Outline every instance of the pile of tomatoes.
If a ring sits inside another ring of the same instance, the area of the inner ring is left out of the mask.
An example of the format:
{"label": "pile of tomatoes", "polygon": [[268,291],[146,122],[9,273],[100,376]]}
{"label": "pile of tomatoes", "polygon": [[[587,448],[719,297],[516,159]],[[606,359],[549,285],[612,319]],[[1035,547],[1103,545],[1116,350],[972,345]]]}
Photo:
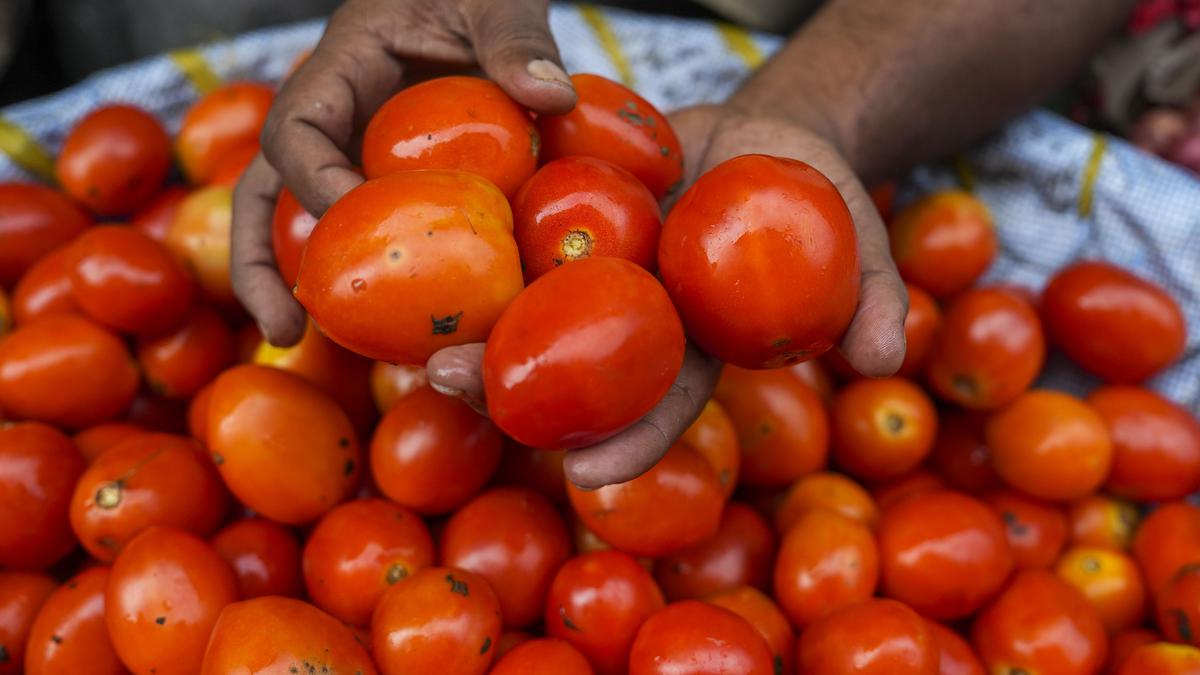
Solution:
{"label": "pile of tomatoes", "polygon": [[[365,127],[360,160],[365,181],[315,220],[285,189],[272,223],[276,267],[312,319],[298,345],[268,345],[233,295],[228,265],[232,188],[251,160],[274,93],[262,84],[228,83],[194,104],[173,141],[150,114],[117,104],[94,110],[68,136],[57,163],[58,185],[0,184],[0,412],[0,556],[0,674],[344,673],[723,673],[1029,675],[1200,673],[1200,509],[1184,499],[1200,487],[1200,426],[1195,415],[1139,384],[1177,360],[1187,340],[1181,308],[1162,288],[1105,262],[1081,261],[1057,272],[1044,289],[976,285],[998,248],[987,207],[964,192],[933,193],[891,217],[887,189],[875,192],[910,299],[906,358],[896,377],[863,378],[833,349],[856,310],[860,271],[850,214],[832,184],[806,163],[764,156],[736,157],[699,178],[662,220],[658,201],[676,191],[684,171],[679,143],[665,117],[631,91],[597,76],[574,76],[580,104],[568,115],[532,117],[488,81],[457,76],[401,91]],[[585,491],[564,480],[564,456],[625,431],[668,392],[685,358],[685,336],[729,364],[699,417],[654,467],[631,481]],[[481,366],[488,416],[428,385],[423,363],[440,348],[487,341]],[[1106,382],[1085,399],[1033,386],[1052,346]]]}

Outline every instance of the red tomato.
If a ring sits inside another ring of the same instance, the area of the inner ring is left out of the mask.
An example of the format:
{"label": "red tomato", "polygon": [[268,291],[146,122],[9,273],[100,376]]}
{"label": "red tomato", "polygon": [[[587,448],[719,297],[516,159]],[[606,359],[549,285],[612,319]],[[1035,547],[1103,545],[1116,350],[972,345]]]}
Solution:
{"label": "red tomato", "polygon": [[731,611],[749,622],[766,641],[773,657],[774,672],[781,675],[792,671],[792,661],[794,654],[795,634],[786,617],[770,598],[757,589],[747,586],[738,586],[707,597],[707,602]]}
{"label": "red tomato", "polygon": [[146,111],[130,105],[110,104],[93,110],[79,121],[66,138],[56,161],[55,174],[66,193],[95,213],[109,216],[129,213],[145,204],[161,186],[171,166],[171,146],[169,138],[160,123]]}
{"label": "red tomato", "polygon": [[31,629],[39,609],[57,586],[53,579],[45,575],[12,571],[0,571],[0,675],[21,675]]}
{"label": "red tomato", "polygon": [[833,378],[819,360],[798,362],[787,369],[803,383],[813,389],[824,403],[828,404],[832,398],[834,386]]}
{"label": "red tomato", "polygon": [[199,390],[192,398],[189,404],[187,412],[187,419],[188,433],[194,438],[207,446],[208,410],[213,386],[211,382]]}
{"label": "red tomato", "polygon": [[1200,488],[1200,423],[1192,414],[1154,392],[1139,387],[1109,386],[1094,391],[1088,398],[1088,402],[1103,418],[1113,442],[1113,465],[1106,482],[1107,487],[1115,493],[1137,501],[1163,501],[1182,498]]}
{"label": "red tomato", "polygon": [[566,481],[563,463],[567,451],[550,451],[540,450],[519,444],[514,441],[506,441],[496,478],[497,484],[522,486],[534,490],[558,506],[567,503]]}
{"label": "red tomato", "polygon": [[986,675],[982,665],[969,644],[960,634],[939,623],[930,621],[928,624],[937,645],[939,653],[939,675]]}
{"label": "red tomato", "polygon": [[110,422],[99,424],[80,431],[73,437],[74,445],[87,462],[91,463],[106,450],[133,436],[146,433],[146,429],[136,424],[125,422]]}
{"label": "red tomato", "polygon": [[678,309],[689,336],[706,351],[727,362],[746,368],[778,367],[814,358],[829,350],[840,339],[857,307],[860,278],[856,233],[848,210],[835,185],[814,168],[799,161],[762,155],[746,155],[723,162],[700,177],[673,208],[664,223],[659,250],[659,266],[665,286]]}
{"label": "red tomato", "polygon": [[[1155,632],[1148,629],[1140,628],[1122,632],[1112,637],[1105,670],[1105,675],[1117,675],[1134,650],[1143,645],[1157,643],[1161,637]],[[1194,675],[1200,675],[1199,671]]]}
{"label": "red tomato", "polygon": [[741,453],[736,430],[724,407],[714,399],[710,399],[705,404],[696,420],[688,427],[680,438],[681,442],[699,453],[707,459],[717,474],[725,495],[729,497],[737,486],[740,473]]}
{"label": "red tomato", "polygon": [[232,207],[232,190],[223,186],[213,186],[193,191],[182,201],[166,235],[165,245],[171,252],[195,277],[203,296],[211,302],[223,306],[231,306],[235,304],[229,272]]}
{"label": "red tomato", "polygon": [[179,162],[186,177],[194,184],[203,184],[208,182],[222,160],[241,145],[257,140],[275,94],[268,85],[246,82],[232,82],[224,85],[206,94],[187,111],[175,141]]}
{"label": "red tomato", "polygon": [[635,177],[627,171],[606,161],[590,157],[574,156],[561,158],[547,164],[523,184],[513,199],[514,234],[521,256],[525,278],[529,282],[565,263],[591,256],[609,256],[627,259],[650,271],[655,268],[661,221],[659,206],[653,194]]}
{"label": "red tomato", "polygon": [[1137,647],[1129,655],[1116,675],[1200,675],[1200,649],[1190,646],[1164,642],[1158,642]]}
{"label": "red tomato", "polygon": [[139,339],[137,353],[143,374],[152,390],[166,397],[180,399],[190,397],[212,380],[233,361],[234,353],[233,335],[228,326],[217,312],[206,306],[196,306],[180,326],[173,332],[159,337]]}
{"label": "red tomato", "polygon": [[499,664],[499,660],[516,647],[535,638],[528,633],[520,630],[509,629],[504,631],[497,643],[496,651],[497,667]]}
{"label": "red tomato", "polygon": [[92,224],[86,213],[58,191],[42,186],[24,183],[0,183],[0,239],[4,244],[0,249],[0,286],[9,288],[42,256],[70,241]]}
{"label": "red tomato", "polygon": [[224,482],[240,501],[263,516],[287,524],[301,524],[313,521],[348,496],[357,484],[361,467],[359,447],[353,427],[336,402],[320,390],[299,377],[271,368],[244,364],[226,371],[215,381],[209,403],[207,440]]}
{"label": "red tomato", "polygon": [[207,185],[222,185],[234,189],[244,173],[261,149],[259,142],[255,139],[239,145],[228,153],[217,163]]}
{"label": "red tomato", "polygon": [[23,325],[39,317],[55,314],[79,313],[80,309],[73,296],[71,285],[71,273],[74,261],[68,244],[47,253],[32,265],[16,284],[12,296],[13,319],[17,325]]}
{"label": "red tomato", "polygon": [[1141,519],[1139,508],[1130,502],[1098,494],[1091,495],[1073,503],[1068,508],[1068,517],[1071,543],[1075,545],[1094,546],[1102,546],[1123,550],[1129,549]]}
{"label": "red tomato", "polygon": [[905,283],[909,301],[909,307],[904,323],[906,346],[905,357],[897,374],[906,377],[915,377],[924,372],[925,365],[931,352],[936,333],[940,330],[942,323],[942,314],[935,300],[927,293],[917,286]]}
{"label": "red tomato", "polygon": [[[1200,625],[1200,563],[1189,563],[1182,566],[1165,585],[1161,587],[1155,595],[1156,617],[1158,627],[1166,638],[1174,642],[1188,643],[1194,646],[1200,645],[1200,634],[1196,634],[1196,627]],[[1138,591],[1142,590],[1140,579],[1137,578],[1137,569],[1131,561],[1127,561],[1133,576],[1133,582],[1124,584],[1124,587],[1117,590],[1129,590],[1128,604],[1123,607],[1131,610],[1123,618],[1132,618],[1133,601],[1132,590],[1135,585]],[[1137,610],[1143,609],[1142,596],[1138,596]],[[1140,612],[1136,618],[1141,618]],[[1111,588],[1104,588],[1106,592]]]}
{"label": "red tomato", "polygon": [[774,570],[774,593],[794,626],[802,630],[832,611],[870,598],[874,593],[879,576],[879,554],[875,539],[870,530],[862,524],[831,511],[814,510],[800,517],[784,536]]}
{"label": "red tomato", "polygon": [[312,231],[319,220],[303,208],[288,189],[284,186],[278,194],[272,222],[272,244],[276,262],[281,276],[289,287],[295,284],[304,247]]}
{"label": "red tomato", "polygon": [[1062,510],[1055,505],[1032,498],[1013,490],[998,490],[987,493],[982,497],[1000,517],[1005,526],[1005,531],[1016,569],[1045,569],[1051,567],[1058,559],[1067,541],[1067,522]]}
{"label": "red tomato", "polygon": [[439,348],[485,340],[502,312],[523,286],[509,208],[502,194],[490,183],[476,175],[458,171],[405,171],[366,182],[347,193],[326,212],[310,236],[299,268],[295,295],[331,339],[354,352],[391,363],[422,364]]}
{"label": "red tomato", "polygon": [[680,144],[667,119],[651,104],[623,85],[594,74],[578,74],[571,77],[577,96],[577,103],[571,111],[563,115],[543,115],[538,117],[537,124],[542,140],[542,158],[547,161],[575,155],[592,157],[607,161],[628,171],[640,180],[658,200],[677,190],[681,181],[683,160]]}
{"label": "red tomato", "polygon": [[22,327],[0,340],[0,409],[17,418],[33,419],[71,428],[86,427],[119,416],[129,405],[138,390],[138,374],[136,366],[121,340],[105,329],[82,317],[71,315],[60,315],[45,318]]}
{"label": "red tomato", "polygon": [[991,452],[984,440],[984,424],[986,417],[981,414],[954,410],[943,411],[939,419],[938,431],[930,458],[930,465],[949,486],[970,493],[978,493],[1002,485],[991,466]]}
{"label": "red tomato", "polygon": [[139,230],[151,238],[161,243],[165,243],[168,232],[184,200],[189,194],[188,189],[181,186],[168,186],[163,189],[144,206],[130,217],[129,225]]}
{"label": "red tomato", "polygon": [[935,474],[925,469],[919,468],[909,473],[888,481],[877,483],[871,486],[871,493],[877,505],[881,512],[889,509],[912,496],[945,488],[945,483]]}
{"label": "red tomato", "polygon": [[845,386],[834,397],[831,408],[831,427],[833,439],[833,454],[835,462],[848,473],[860,479],[877,480],[898,477],[921,464],[932,448],[937,428],[937,414],[932,402],[922,389],[904,378],[894,377],[878,379],[859,379]]}
{"label": "red tomato", "polygon": [[774,534],[765,518],[744,504],[732,502],[726,505],[718,530],[713,536],[692,546],[657,559],[654,568],[655,577],[669,600],[695,599],[738,586],[746,585],[765,590],[768,586],[775,549]]}
{"label": "red tomato", "polygon": [[820,619],[804,632],[797,644],[797,671],[804,674],[839,675],[938,675],[939,646],[928,622],[904,604],[889,599],[872,599],[844,607]]}
{"label": "red tomato", "polygon": [[1108,381],[1118,383],[1136,383],[1151,376],[1183,354],[1186,340],[1186,322],[1178,303],[1162,288],[1109,263],[1098,261],[1081,261],[1061,270],[1049,282],[1042,296],[1042,314],[1050,337],[1078,364]]}
{"label": "red tomato", "polygon": [[864,525],[869,529],[875,527],[879,514],[878,509],[871,495],[859,484],[843,475],[829,472],[819,472],[802,477],[790,487],[774,514],[775,531],[784,536],[802,516],[811,511],[827,509]]}
{"label": "red tomato", "polygon": [[1156,593],[1186,564],[1200,562],[1200,509],[1182,500],[1165,504],[1153,511],[1136,530],[1132,543],[1132,552],[1143,572],[1150,592]]}
{"label": "red tomato", "polygon": [[499,463],[502,445],[501,434],[488,419],[478,414],[463,402],[443,395],[426,386],[422,386],[393,406],[376,428],[370,447],[371,472],[380,491],[390,499],[421,514],[432,515],[446,513],[464,504],[488,482]]}
{"label": "red tomato", "polygon": [[400,400],[427,384],[428,380],[425,366],[395,365],[380,361],[374,361],[371,367],[370,384],[373,399],[380,414],[385,414]]}
{"label": "red tomato", "polygon": [[54,428],[37,422],[15,423],[0,422],[0,511],[4,516],[0,521],[0,567],[23,569],[43,569],[65,556],[77,545],[68,521],[71,491],[85,468],[84,460],[68,438]]}
{"label": "red tomato", "polygon": [[523,444],[545,449],[577,448],[595,444],[627,428],[648,412],[668,392],[683,362],[685,345],[683,329],[666,293],[652,275],[627,260],[597,257],[564,266],[538,280],[512,302],[489,335],[483,363],[483,381],[489,414],[498,427]]}
{"label": "red tomato", "polygon": [[762,635],[747,621],[732,611],[701,601],[687,600],[669,605],[649,617],[639,629],[630,654],[629,675],[666,675],[684,672],[699,675],[733,673],[748,675],[769,675],[775,672],[775,661]]}
{"label": "red tomato", "polygon": [[1141,625],[1146,615],[1146,591],[1140,572],[1132,558],[1121,552],[1098,547],[1075,547],[1068,550],[1059,560],[1055,568],[1057,575],[1084,595],[1092,605],[1109,635]]}
{"label": "red tomato", "polygon": [[929,195],[904,209],[893,220],[890,227],[891,251],[902,277],[938,298],[947,297],[967,288],[988,268],[996,254],[997,240],[991,216],[985,204],[968,193],[960,191],[947,191]]}
{"label": "red tomato", "polygon": [[122,675],[127,672],[114,651],[105,625],[104,598],[110,571],[108,567],[93,567],[82,572],[68,580],[49,595],[34,618],[30,631],[24,665],[26,675],[70,675],[76,673],[86,673],[97,675]]}
{"label": "red tomato", "polygon": [[238,599],[235,577],[228,564],[204,541],[187,532],[166,527],[151,527],[132,539],[117,557],[113,565],[105,596],[105,619],[112,645],[124,664],[134,672],[146,673],[152,670],[157,674],[194,673],[203,656],[213,628],[223,608]]}
{"label": "red tomato", "polygon": [[593,671],[584,656],[574,647],[562,640],[554,638],[542,638],[527,641],[517,646],[498,660],[490,672],[493,675],[591,675]]}
{"label": "red tomato", "polygon": [[295,535],[291,531],[276,523],[265,519],[255,517],[233,521],[211,537],[209,543],[213,548],[232,568],[237,581],[239,597],[246,599],[270,595],[298,597],[302,591],[301,562],[301,551]]}

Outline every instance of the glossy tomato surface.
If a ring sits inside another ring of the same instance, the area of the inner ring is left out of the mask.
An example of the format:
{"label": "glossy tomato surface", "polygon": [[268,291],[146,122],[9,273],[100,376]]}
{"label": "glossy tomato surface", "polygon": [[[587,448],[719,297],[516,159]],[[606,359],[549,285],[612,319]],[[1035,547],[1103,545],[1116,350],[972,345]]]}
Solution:
{"label": "glossy tomato surface", "polygon": [[844,607],[824,617],[803,633],[797,644],[797,672],[802,673],[820,673],[824,675],[936,675],[939,671],[939,647],[928,622],[904,604],[890,599],[872,599]]}
{"label": "glossy tomato surface", "polygon": [[152,390],[166,398],[181,399],[190,397],[211,381],[225,368],[232,363],[234,356],[234,338],[226,322],[214,309],[198,304],[174,331],[157,337],[140,339],[137,345],[137,357],[144,377]]}
{"label": "glossy tomato surface", "polygon": [[143,205],[161,186],[171,166],[171,146],[165,130],[151,114],[137,107],[121,104],[112,104],[95,109],[78,122],[68,135],[58,155],[55,170],[57,179],[67,193],[94,213],[110,216],[128,213]]}
{"label": "glossy tomato surface", "polygon": [[270,595],[298,597],[302,593],[301,550],[295,534],[283,526],[258,516],[233,521],[212,536],[209,541],[210,545],[233,569],[237,582],[239,597],[246,599]]}
{"label": "glossy tomato surface", "polygon": [[708,596],[705,600],[710,603],[729,610],[740,616],[751,624],[766,641],[774,659],[774,672],[790,673],[794,655],[795,633],[781,609],[763,591],[747,586],[740,586]]}
{"label": "glossy tomato surface", "polygon": [[1182,500],[1161,505],[1147,516],[1135,533],[1132,543],[1132,552],[1144,574],[1148,589],[1154,594],[1165,586],[1184,565],[1200,560],[1200,508]]}
{"label": "glossy tomato surface", "polygon": [[893,377],[879,379],[865,378],[849,383],[836,394],[831,405],[831,420],[833,459],[847,473],[864,480],[882,480],[899,476],[920,465],[930,452],[937,432],[937,413],[929,397],[922,389],[905,378]]}
{"label": "glossy tomato surface", "polygon": [[[1056,564],[1055,570],[1059,577],[1080,591],[1092,605],[1109,635],[1140,626],[1146,617],[1147,593],[1141,573],[1134,560],[1125,553],[1100,547],[1073,547],[1065,552]],[[1180,597],[1177,593],[1166,597]],[[1160,610],[1166,605],[1160,602]]]}
{"label": "glossy tomato surface", "polygon": [[67,243],[92,224],[87,214],[64,195],[50,188],[34,183],[0,183],[0,245],[0,285],[9,288],[43,255]]}
{"label": "glossy tomato surface", "polygon": [[371,364],[370,381],[371,393],[379,414],[386,414],[396,403],[428,382],[425,366],[395,365],[380,361],[376,361]]}
{"label": "glossy tomato surface", "polygon": [[127,672],[114,651],[105,624],[105,594],[110,571],[108,567],[94,567],[81,572],[69,579],[50,594],[42,605],[31,626],[24,663],[25,675],[71,675],[75,673],[93,673],[97,675],[121,675]]}
{"label": "glossy tomato surface", "polygon": [[817,472],[803,477],[794,483],[787,491],[774,514],[774,523],[778,533],[783,536],[806,513],[816,510],[829,510],[873,529],[879,517],[878,508],[869,492],[860,484],[841,474],[830,472]]}
{"label": "glossy tomato surface", "polygon": [[224,186],[213,186],[194,191],[181,202],[178,212],[166,234],[165,245],[196,279],[203,297],[220,306],[230,306],[235,304],[229,270],[230,258],[230,237],[232,217],[232,190]]}
{"label": "glossy tomato surface", "polygon": [[879,577],[879,550],[872,532],[863,524],[830,511],[815,510],[802,515],[783,537],[774,569],[774,594],[795,628],[803,629],[830,612],[873,597]]}
{"label": "glossy tomato surface", "polygon": [[498,660],[490,672],[494,675],[591,675],[593,670],[581,653],[565,641],[554,638],[542,638],[529,640],[516,646]]}
{"label": "glossy tomato surface", "polygon": [[632,646],[629,664],[629,675],[665,675],[682,672],[709,675],[737,672],[747,675],[769,675],[775,672],[775,661],[764,638],[749,622],[730,610],[697,600],[687,600],[669,605],[648,618],[639,630]]}
{"label": "glossy tomato surface", "polygon": [[272,247],[280,274],[289,287],[295,284],[304,247],[318,219],[303,208],[289,190],[285,187],[279,192],[272,220]]}
{"label": "glossy tomato surface", "polygon": [[1128,501],[1101,494],[1094,494],[1072,503],[1067,508],[1069,538],[1072,544],[1083,545],[1104,546],[1120,550],[1129,549],[1142,518],[1139,507]]}
{"label": "glossy tomato surface", "polygon": [[33,570],[48,567],[74,549],[76,542],[70,531],[68,517],[71,494],[75,483],[85,468],[84,460],[68,437],[50,426],[36,422],[12,423],[0,422],[0,513],[6,514],[0,521],[0,567]]}
{"label": "glossy tomato surface", "polygon": [[17,325],[23,325],[39,317],[55,314],[80,313],[80,309],[72,294],[71,276],[74,260],[69,245],[64,245],[45,254],[34,263],[17,282],[11,297],[12,317]]}
{"label": "glossy tomato surface", "polygon": [[774,533],[764,517],[745,504],[733,502],[726,505],[718,530],[713,536],[690,547],[655,560],[654,574],[668,600],[698,599],[713,593],[745,585],[765,590],[768,586],[775,549]]}
{"label": "glossy tomato surface", "polygon": [[1004,524],[1007,540],[1013,555],[1015,569],[1048,569],[1057,561],[1067,542],[1067,520],[1062,510],[1058,505],[1027,496],[1015,490],[994,490],[983,495],[982,499],[999,515]]}
{"label": "glossy tomato surface", "polygon": [[947,191],[930,195],[908,206],[896,216],[889,228],[892,254],[902,277],[936,297],[947,297],[967,288],[988,268],[995,256],[998,244],[992,218],[985,204],[965,191]]}
{"label": "glossy tomato surface", "polygon": [[1113,444],[1113,464],[1106,480],[1107,487],[1115,494],[1139,501],[1164,501],[1181,498],[1197,490],[1200,485],[1200,424],[1195,415],[1149,389],[1127,386],[1108,386],[1090,393],[1087,401],[1104,420]]}
{"label": "glossy tomato surface", "polygon": [[0,675],[22,675],[28,639],[36,616],[40,608],[56,587],[56,582],[49,576],[37,573],[10,571],[0,571],[0,657]]}
{"label": "glossy tomato surface", "polygon": [[184,174],[194,185],[207,183],[228,154],[237,150],[239,146],[257,141],[275,93],[269,86],[248,82],[231,82],[211,91],[194,104],[186,113],[175,141],[176,152]]}

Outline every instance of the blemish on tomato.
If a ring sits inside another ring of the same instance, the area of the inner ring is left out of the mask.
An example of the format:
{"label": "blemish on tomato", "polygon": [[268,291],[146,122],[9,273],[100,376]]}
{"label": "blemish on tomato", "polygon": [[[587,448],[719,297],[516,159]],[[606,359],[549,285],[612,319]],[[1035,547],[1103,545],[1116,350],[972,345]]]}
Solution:
{"label": "blemish on tomato", "polygon": [[432,326],[432,335],[448,335],[457,331],[458,325],[463,314],[460,310],[457,314],[449,315],[440,318],[431,316]]}
{"label": "blemish on tomato", "polygon": [[466,582],[457,579],[451,574],[447,574],[445,579],[450,585],[450,591],[461,595],[465,597],[469,597],[469,588]]}
{"label": "blemish on tomato", "polygon": [[351,281],[351,289],[356,293],[364,291],[367,287],[367,284],[365,280],[360,278],[356,278]]}

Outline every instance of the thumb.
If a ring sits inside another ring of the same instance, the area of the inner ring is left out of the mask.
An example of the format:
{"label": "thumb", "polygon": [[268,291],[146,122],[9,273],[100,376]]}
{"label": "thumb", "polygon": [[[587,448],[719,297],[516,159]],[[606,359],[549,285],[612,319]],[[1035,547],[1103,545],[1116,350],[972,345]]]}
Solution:
{"label": "thumb", "polygon": [[478,60],[485,73],[516,101],[535,112],[547,114],[562,114],[574,107],[576,96],[572,83],[562,67],[559,53],[549,29],[546,2],[523,0],[483,0],[476,3],[472,17],[468,17],[468,31]]}

